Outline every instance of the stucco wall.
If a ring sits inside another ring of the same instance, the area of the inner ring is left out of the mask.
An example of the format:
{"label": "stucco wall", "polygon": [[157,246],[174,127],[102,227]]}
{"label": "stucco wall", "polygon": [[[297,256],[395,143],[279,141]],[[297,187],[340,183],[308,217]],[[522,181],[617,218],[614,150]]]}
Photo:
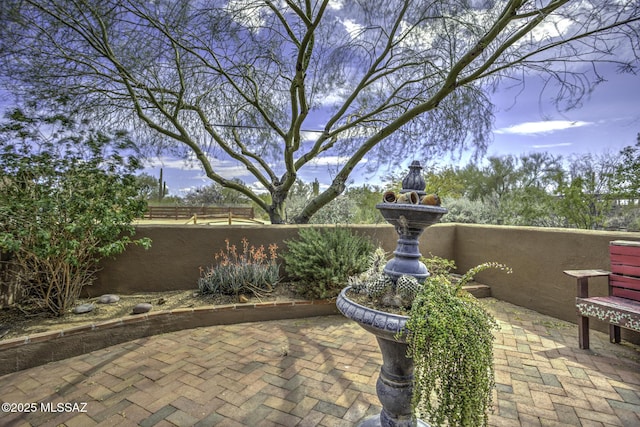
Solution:
{"label": "stucco wall", "polygon": [[[170,290],[196,290],[200,267],[211,265],[214,260],[214,254],[225,248],[225,238],[241,249],[241,239],[246,236],[250,245],[267,247],[273,243],[278,245],[280,254],[287,247],[283,241],[297,237],[299,226],[279,225],[256,226],[252,225],[224,226],[157,226],[141,225],[136,228],[137,232],[136,237],[148,237],[152,239],[152,247],[148,250],[132,246],[128,247],[125,252],[113,259],[105,260],[93,286],[85,288],[84,293],[89,296],[96,296],[107,293],[131,294],[137,292],[152,292]],[[395,248],[397,236],[391,225],[351,226],[356,232],[368,235],[386,250],[391,251]]]}
{"label": "stucco wall", "polygon": [[424,257],[428,257],[432,255],[448,259],[455,259],[455,253],[454,251],[457,228],[456,224],[446,223],[448,224],[436,224],[426,229],[420,238],[420,251]]}
{"label": "stucco wall", "polygon": [[[629,232],[613,232],[527,227],[492,226],[457,224],[454,241],[454,258],[461,272],[485,261],[498,261],[513,268],[513,273],[508,275],[500,271],[488,270],[478,275],[477,280],[491,286],[492,296],[554,317],[576,323],[575,303],[576,291],[575,279],[563,274],[564,269],[609,269],[608,245],[611,240],[640,240],[640,234]],[[607,295],[607,278],[595,278],[590,281],[590,296]],[[640,343],[640,334],[623,331],[623,337]],[[592,327],[602,331],[607,331],[607,325],[591,319]]]}
{"label": "stucco wall", "polygon": [[[561,272],[568,269],[609,268],[608,242],[615,239],[640,240],[640,233],[592,231],[565,229],[454,224],[438,224],[427,229],[420,239],[420,250],[425,255],[432,254],[455,260],[460,272],[486,261],[497,261],[510,266],[514,273],[509,275],[491,270],[481,273],[477,278],[480,282],[490,285],[494,297],[564,320],[576,323],[575,301],[576,291],[575,281]],[[138,226],[138,236],[150,237],[153,241],[152,248],[148,251],[132,246],[115,259],[105,261],[94,286],[86,288],[86,293],[91,296],[112,292],[124,294],[167,290],[196,289],[200,266],[212,264],[213,254],[224,248],[224,238],[229,238],[232,244],[240,245],[241,238],[246,236],[254,246],[276,243],[282,252],[286,246],[283,241],[296,237],[298,226],[264,226],[242,225],[228,227],[208,226]],[[352,226],[358,231],[369,235],[390,253],[396,247],[397,235],[390,225]],[[606,278],[597,278],[590,288],[591,295],[607,295]],[[640,343],[640,334],[623,333],[623,337]],[[606,332],[607,326],[591,319],[593,327]]]}

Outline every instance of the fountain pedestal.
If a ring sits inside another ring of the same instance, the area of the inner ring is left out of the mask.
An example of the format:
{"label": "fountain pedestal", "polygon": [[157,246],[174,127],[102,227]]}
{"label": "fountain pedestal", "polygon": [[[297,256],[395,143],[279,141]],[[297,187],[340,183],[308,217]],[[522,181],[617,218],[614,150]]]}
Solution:
{"label": "fountain pedestal", "polygon": [[412,275],[422,283],[429,275],[427,268],[420,260],[419,239],[425,228],[438,222],[441,216],[447,213],[447,209],[437,206],[381,203],[376,205],[387,222],[394,225],[399,237],[393,258],[385,266],[384,273],[391,277],[394,282],[402,275]]}
{"label": "fountain pedestal", "polygon": [[[347,294],[350,288],[344,288],[336,300],[337,308],[347,317],[355,321],[362,327],[376,336],[383,358],[383,363],[376,386],[377,394],[383,408],[380,414],[362,421],[360,427],[404,427],[429,426],[422,421],[412,418],[412,402],[414,361],[407,357],[407,343],[402,337],[408,317],[385,312],[361,305],[349,299]],[[387,203],[376,205],[387,222],[393,224],[399,236],[393,258],[386,264],[383,271],[395,283],[401,275],[412,275],[421,283],[430,275],[426,267],[420,260],[419,238],[425,228],[437,222],[448,210],[439,206],[403,203]],[[418,162],[413,162],[408,175],[403,181],[402,193],[415,192],[415,197],[408,197],[403,200],[413,200],[424,194],[424,182],[418,174],[422,168]]]}
{"label": "fountain pedestal", "polygon": [[383,364],[376,385],[376,391],[383,408],[380,414],[363,420],[358,426],[363,427],[429,427],[423,421],[414,419],[412,415],[411,404],[413,385],[413,360],[407,357],[407,344],[404,340],[397,338],[397,334],[403,331],[408,317],[380,311],[363,306],[349,299],[347,295],[349,288],[344,288],[338,298],[336,303],[339,310],[347,317],[355,321],[362,327],[375,335],[383,358]]}

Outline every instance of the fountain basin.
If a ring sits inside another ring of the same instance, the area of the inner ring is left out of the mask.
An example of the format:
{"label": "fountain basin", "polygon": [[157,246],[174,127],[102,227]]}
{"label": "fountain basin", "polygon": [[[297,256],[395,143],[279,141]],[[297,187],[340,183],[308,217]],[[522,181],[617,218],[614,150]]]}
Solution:
{"label": "fountain basin", "polygon": [[421,254],[419,250],[419,238],[425,228],[437,222],[448,210],[438,206],[389,203],[381,203],[376,205],[387,222],[393,224],[399,236],[393,258],[386,264],[384,271],[395,283],[401,275],[410,275],[416,278],[419,282],[423,282],[430,275],[426,267],[420,260]]}

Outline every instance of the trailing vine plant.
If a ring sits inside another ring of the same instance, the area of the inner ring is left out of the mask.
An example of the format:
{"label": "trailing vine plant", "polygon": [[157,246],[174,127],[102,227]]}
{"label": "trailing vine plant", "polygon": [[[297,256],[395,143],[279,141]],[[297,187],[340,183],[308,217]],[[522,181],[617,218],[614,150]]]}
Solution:
{"label": "trailing vine plant", "polygon": [[480,264],[461,276],[455,276],[450,273],[456,268],[454,261],[434,256],[421,259],[432,274],[422,283],[412,276],[402,275],[395,282],[383,272],[386,259],[385,251],[379,248],[370,256],[368,269],[360,275],[349,277],[348,283],[353,297],[365,299],[362,303],[378,310],[395,312],[409,317],[404,329],[395,338],[408,344],[407,356],[414,360],[414,374],[412,404],[413,414],[418,419],[425,419],[433,426],[486,426],[488,422],[488,411],[492,403],[492,391],[494,387],[493,354],[493,332],[498,326],[495,320],[472,295],[462,289],[477,274],[489,268],[495,268],[511,273],[510,269],[502,264],[491,262]]}
{"label": "trailing vine plant", "polygon": [[510,269],[500,263],[488,262],[472,268],[454,285],[446,267],[426,279],[414,298],[405,331],[408,348],[407,356],[414,360],[414,381],[412,407],[417,418],[423,418],[435,426],[446,424],[453,426],[486,426],[488,422],[488,411],[492,404],[492,390],[494,386],[493,353],[493,332],[498,326],[495,320],[472,295],[462,290],[462,286],[468,282],[478,273],[489,268],[497,268],[511,273]]}

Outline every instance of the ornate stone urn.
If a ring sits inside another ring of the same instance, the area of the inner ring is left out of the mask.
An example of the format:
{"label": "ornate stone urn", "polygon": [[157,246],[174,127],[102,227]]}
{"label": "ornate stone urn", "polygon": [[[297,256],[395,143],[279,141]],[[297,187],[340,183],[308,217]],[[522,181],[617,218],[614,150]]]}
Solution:
{"label": "ornate stone urn", "polygon": [[[349,286],[338,296],[336,304],[341,313],[375,335],[383,357],[383,362],[376,386],[377,394],[383,408],[380,414],[362,421],[358,426],[365,427],[381,426],[388,427],[402,427],[429,426],[424,422],[413,418],[411,405],[414,361],[406,356],[408,346],[402,336],[408,317],[385,312],[361,305],[348,298]],[[416,197],[400,197],[400,203],[391,201],[397,199],[386,193],[382,202],[376,206],[388,222],[394,225],[399,236],[393,258],[384,266],[384,271],[394,282],[402,275],[412,275],[421,283],[430,275],[426,267],[419,259],[421,256],[418,239],[426,227],[436,223],[448,210],[439,206],[439,200],[424,194],[425,183],[420,174],[421,167],[419,162],[415,161],[411,164],[409,174],[404,179],[401,194],[415,193]]]}

